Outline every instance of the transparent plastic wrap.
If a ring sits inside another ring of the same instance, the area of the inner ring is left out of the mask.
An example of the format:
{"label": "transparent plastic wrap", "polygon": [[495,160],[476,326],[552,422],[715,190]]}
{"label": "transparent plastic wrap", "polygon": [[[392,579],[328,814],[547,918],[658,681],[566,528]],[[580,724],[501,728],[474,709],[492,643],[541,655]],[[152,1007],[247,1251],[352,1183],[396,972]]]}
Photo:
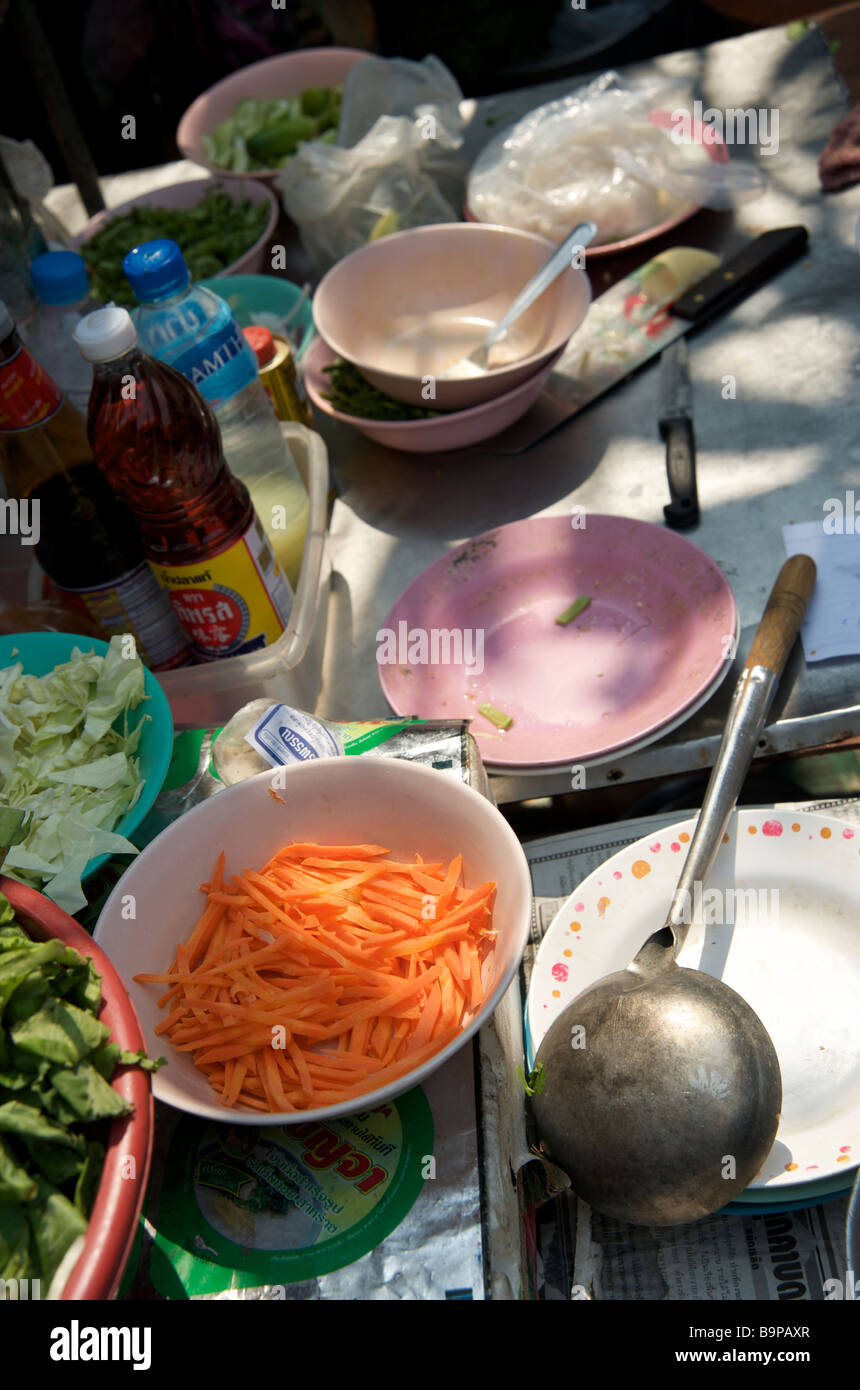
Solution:
{"label": "transparent plastic wrap", "polygon": [[430,55],[418,63],[400,59],[369,58],[357,64],[348,74],[343,93],[338,143],[303,142],[275,182],[288,215],[295,222],[315,273],[322,274],[345,255],[384,233],[422,225],[458,220],[463,194],[463,173],[458,155],[464,124],[458,108],[462,95],[454,77],[439,60]]}
{"label": "transparent plastic wrap", "polygon": [[677,85],[656,78],[631,87],[611,71],[572,94],[535,109],[514,126],[499,134],[482,152],[469,174],[467,197],[469,211],[477,220],[519,227],[560,242],[577,222],[587,217],[599,225],[595,245],[624,240],[679,216],[696,206],[730,207],[737,197],[750,197],[761,190],[765,180],[754,164],[729,164],[727,149],[714,130],[695,118],[689,94]]}

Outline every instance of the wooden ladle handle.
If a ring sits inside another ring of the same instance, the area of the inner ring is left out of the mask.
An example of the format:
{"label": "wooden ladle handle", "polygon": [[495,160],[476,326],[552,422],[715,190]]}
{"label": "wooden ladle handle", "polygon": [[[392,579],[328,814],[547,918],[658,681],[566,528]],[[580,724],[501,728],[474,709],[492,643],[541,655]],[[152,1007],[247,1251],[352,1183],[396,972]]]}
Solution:
{"label": "wooden ladle handle", "polygon": [[763,667],[780,676],[804,617],[815,585],[817,572],[815,562],[807,555],[797,555],[785,561],[772,590],[746,662],[746,668]]}

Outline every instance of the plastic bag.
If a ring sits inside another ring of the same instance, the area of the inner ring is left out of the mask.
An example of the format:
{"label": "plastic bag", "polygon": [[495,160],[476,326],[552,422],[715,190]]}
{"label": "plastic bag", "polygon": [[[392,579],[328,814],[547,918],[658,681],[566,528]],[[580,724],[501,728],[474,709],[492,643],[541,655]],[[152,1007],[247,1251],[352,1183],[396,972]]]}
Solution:
{"label": "plastic bag", "polygon": [[467,199],[470,212],[480,221],[501,223],[537,232],[559,243],[579,220],[593,219],[599,227],[594,246],[625,239],[679,216],[696,205],[727,207],[736,197],[758,192],[765,180],[754,166],[728,164],[726,148],[718,146],[704,127],[699,126],[697,139],[684,139],[691,127],[679,117],[691,107],[686,91],[659,78],[630,87],[611,71],[571,95],[539,107],[491,142],[477,159],[469,175]]}
{"label": "plastic bag", "polygon": [[53,174],[50,166],[38,147],[31,140],[19,141],[0,135],[0,155],[10,181],[18,196],[27,202],[33,219],[41,231],[48,249],[72,249],[68,232],[59,220],[44,203],[45,197],[54,185]]}
{"label": "plastic bag", "polygon": [[0,297],[6,304],[19,326],[26,324],[36,310],[37,304],[30,281],[29,266],[32,260],[47,249],[68,249],[66,232],[41,201],[53,184],[53,174],[43,155],[31,141],[20,142],[0,135],[0,163],[2,167],[0,182]]}
{"label": "plastic bag", "polygon": [[462,95],[454,77],[438,59],[430,55],[420,62],[369,58],[358,63],[347,75],[343,93],[338,143],[304,142],[275,181],[288,215],[298,226],[303,244],[316,273],[321,274],[344,256],[377,235],[427,224],[459,220],[465,181],[458,153],[462,140],[463,121],[458,108]]}

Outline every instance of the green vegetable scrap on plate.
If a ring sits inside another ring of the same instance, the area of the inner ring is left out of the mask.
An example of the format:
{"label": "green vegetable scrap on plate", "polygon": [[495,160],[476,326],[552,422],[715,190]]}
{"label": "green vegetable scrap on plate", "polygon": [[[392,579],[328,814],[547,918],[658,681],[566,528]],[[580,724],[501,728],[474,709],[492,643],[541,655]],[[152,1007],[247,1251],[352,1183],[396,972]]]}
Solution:
{"label": "green vegetable scrap on plate", "polygon": [[298,97],[261,100],[246,98],[239,102],[232,116],[202,138],[204,153],[212,165],[235,172],[250,172],[283,167],[296,151],[300,142],[318,140],[335,143],[340,119],[341,88],[306,88]]}
{"label": "green vegetable scrap on plate", "polygon": [[50,1285],[70,1247],[85,1235],[106,1154],[107,1121],[129,1114],[132,1108],[109,1084],[117,1065],[139,1065],[151,1071],[163,1064],[120,1049],[98,1017],[102,1002],[100,978],[91,961],[60,941],[33,942],[17,921],[9,901],[0,893],[0,1280],[40,1280],[42,1298],[49,1295]]}
{"label": "green vegetable scrap on plate", "polygon": [[478,711],[493,724],[500,729],[505,730],[511,727],[513,723],[513,717],[497,708],[489,703],[485,702],[478,705]]}
{"label": "green vegetable scrap on plate", "polygon": [[431,418],[440,415],[441,411],[406,404],[389,397],[367,382],[354,365],[339,358],[334,363],[322,369],[329,375],[332,391],[322,393],[335,409],[343,413],[366,419],[401,421]]}
{"label": "green vegetable scrap on plate", "polygon": [[269,212],[268,203],[253,203],[249,197],[235,201],[219,186],[208,191],[196,206],[183,209],[141,205],[109,220],[81,249],[90,277],[93,294],[104,303],[114,302],[121,305],[132,305],[136,302],[122,269],[123,257],[141,243],[158,238],[171,238],[180,246],[193,281],[218,275],[242,257],[262,235],[266,228]]}
{"label": "green vegetable scrap on plate", "polygon": [[572,621],[590,605],[591,601],[591,596],[581,596],[574,601],[565,611],[555,617],[555,622],[560,625],[567,625]]}
{"label": "green vegetable scrap on plate", "polygon": [[517,1071],[525,1091],[529,1097],[542,1094],[546,1083],[544,1063],[540,1061],[526,1078],[522,1068],[518,1066]]}
{"label": "green vegetable scrap on plate", "polygon": [[[0,670],[0,804],[32,812],[27,834],[9,848],[3,866],[5,873],[41,891],[71,914],[87,904],[80,881],[89,859],[104,853],[138,853],[134,845],[112,830],[120,818],[137,802],[143,788],[136,751],[147,715],[129,731],[126,716],[144,700],[144,668],[139,657],[124,657],[122,637],[113,637],[105,657],[75,647],[71,658],[41,677],[25,674],[20,661]],[[122,733],[112,727],[120,715],[125,717]]]}

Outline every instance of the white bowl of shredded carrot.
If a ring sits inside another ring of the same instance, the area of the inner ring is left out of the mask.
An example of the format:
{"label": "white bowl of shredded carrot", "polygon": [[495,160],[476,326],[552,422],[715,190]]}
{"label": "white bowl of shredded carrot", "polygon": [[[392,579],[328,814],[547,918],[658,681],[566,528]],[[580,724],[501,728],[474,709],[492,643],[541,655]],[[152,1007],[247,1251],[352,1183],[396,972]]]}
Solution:
{"label": "white bowl of shredded carrot", "polygon": [[528,864],[511,827],[487,800],[446,773],[394,759],[331,758],[261,774],[225,790],[185,814],[148,846],[126,871],[102,910],[94,936],[122,975],[141,1022],[149,1055],[164,1055],[169,1063],[152,1077],[155,1098],[200,1117],[256,1125],[301,1122],[339,1115],[381,1103],[419,1083],[468,1041],[489,1018],[514,977],[527,941],[531,898]]}

